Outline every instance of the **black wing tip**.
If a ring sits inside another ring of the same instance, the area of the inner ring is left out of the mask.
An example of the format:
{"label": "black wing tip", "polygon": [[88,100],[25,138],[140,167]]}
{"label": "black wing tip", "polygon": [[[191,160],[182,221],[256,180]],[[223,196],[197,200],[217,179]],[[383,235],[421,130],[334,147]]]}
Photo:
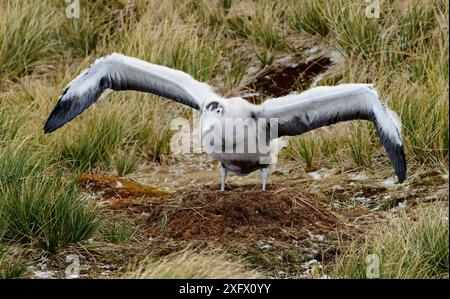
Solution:
{"label": "black wing tip", "polygon": [[44,134],[48,134],[51,133],[59,128],[61,126],[56,126],[49,123],[49,119],[44,126]]}
{"label": "black wing tip", "polygon": [[406,177],[407,168],[406,157],[404,151],[403,145],[398,145],[400,146],[396,146],[395,153],[395,157],[396,158],[392,159],[393,164],[398,180],[399,183],[403,183],[405,181]]}
{"label": "black wing tip", "polygon": [[46,122],[44,126],[44,133],[47,134],[52,132],[56,130],[61,127],[71,119],[67,119],[67,117],[66,112],[68,107],[63,107],[63,106],[60,100],[51,113]]}
{"label": "black wing tip", "polygon": [[403,145],[402,141],[398,142],[398,140],[393,140],[382,133],[381,133],[377,126],[377,132],[388,155],[389,159],[398,179],[398,183],[403,183],[406,178],[407,167],[407,163]]}

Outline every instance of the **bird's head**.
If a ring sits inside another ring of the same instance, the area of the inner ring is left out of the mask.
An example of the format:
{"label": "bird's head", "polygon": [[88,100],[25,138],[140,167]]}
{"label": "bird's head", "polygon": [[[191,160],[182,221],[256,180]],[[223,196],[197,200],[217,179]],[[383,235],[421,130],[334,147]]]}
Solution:
{"label": "bird's head", "polygon": [[223,117],[224,110],[224,106],[220,103],[217,101],[211,101],[204,106],[202,110],[202,114],[201,119],[202,120],[201,129],[203,133],[206,133],[212,130],[217,122],[219,121],[219,119]]}
{"label": "bird's head", "polygon": [[218,117],[222,116],[224,110],[224,106],[220,103],[217,101],[212,101],[208,103],[203,107],[202,114],[216,115],[214,116]]}

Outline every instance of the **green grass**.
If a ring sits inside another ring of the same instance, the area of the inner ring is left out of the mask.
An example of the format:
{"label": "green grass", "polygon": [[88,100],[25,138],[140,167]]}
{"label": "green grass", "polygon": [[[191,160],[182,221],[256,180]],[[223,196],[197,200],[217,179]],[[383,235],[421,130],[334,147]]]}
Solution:
{"label": "green grass", "polygon": [[56,252],[56,250],[69,244],[89,239],[94,234],[98,227],[99,221],[95,210],[80,200],[80,193],[74,182],[63,180],[60,174],[52,173],[45,162],[33,156],[30,148],[13,146],[3,149],[0,155],[0,207],[2,242],[17,242],[25,244],[32,244],[50,252]]}
{"label": "green grass", "polygon": [[[96,56],[119,52],[186,71],[198,79],[220,84],[224,94],[232,93],[245,76],[247,68],[256,62],[262,67],[272,64],[277,55],[298,51],[291,42],[298,35],[298,40],[304,39],[303,32],[319,36],[347,57],[339,82],[373,82],[380,86],[383,95],[405,123],[404,132],[408,158],[423,163],[429,161],[441,163],[448,157],[448,127],[445,112],[448,107],[448,99],[445,95],[448,78],[448,50],[447,27],[448,3],[441,1],[431,3],[414,0],[404,4],[390,1],[383,1],[380,19],[368,19],[364,13],[366,5],[357,0],[346,0],[337,5],[332,1],[315,0],[274,3],[270,1],[254,2],[221,1],[218,7],[206,1],[197,0],[177,6],[150,1],[144,5],[138,4],[125,7],[122,1],[88,3],[82,1],[82,20],[69,20],[64,15],[65,5],[54,1],[42,1],[37,5],[28,1],[4,1],[1,6],[3,18],[0,33],[0,66],[2,79],[17,81],[27,75],[41,76],[44,70],[47,74],[42,79],[51,78],[49,89],[61,88],[61,77],[67,83],[78,71],[79,58],[83,58],[83,65],[87,65]],[[73,143],[62,139],[65,149],[62,156],[80,169],[86,169],[99,163],[110,170],[110,152],[128,144],[115,144],[115,136],[105,134],[113,139],[103,141],[107,151],[102,154],[98,151],[90,156],[91,144],[76,136]],[[148,158],[159,161],[161,155],[167,155],[167,123],[155,120],[148,118],[150,125],[143,122],[136,123],[135,129],[141,132],[163,130],[163,134],[154,134],[139,144],[147,144]],[[119,117],[129,118],[137,108],[133,102]],[[34,98],[50,106],[57,95],[43,99],[37,93]],[[102,130],[101,118],[95,117],[91,125]],[[128,93],[118,98],[149,98]],[[344,147],[348,138],[339,138],[338,142]],[[85,127],[79,133],[95,134]],[[27,113],[13,112],[18,115],[27,119]],[[413,123],[413,119],[425,119],[428,121]],[[154,114],[162,110],[155,104]],[[396,89],[386,85],[394,81]],[[134,133],[126,130],[124,138]],[[412,85],[416,93],[407,92]],[[380,145],[372,145],[376,153]],[[120,101],[110,107],[123,105]],[[13,129],[9,135],[16,136]],[[0,126],[6,125],[0,119]],[[40,107],[39,113],[45,113]]]}
{"label": "green grass", "polygon": [[114,158],[114,162],[116,171],[119,176],[125,176],[134,172],[138,169],[139,163],[140,161],[134,149],[132,150],[127,152],[123,152],[119,154],[117,154]]}
{"label": "green grass", "polygon": [[268,66],[271,65],[275,58],[275,56],[274,52],[270,49],[265,48],[260,51],[261,52],[256,53],[257,58],[260,63],[264,66]]}
{"label": "green grass", "polygon": [[343,54],[348,56],[362,59],[375,61],[379,60],[382,49],[386,49],[384,39],[381,38],[383,29],[382,22],[378,19],[370,19],[365,16],[365,6],[363,3],[354,1],[346,1],[331,11],[327,17],[330,24],[330,30],[333,37],[337,43]]}
{"label": "green grass", "polygon": [[102,235],[104,239],[108,242],[117,244],[124,243],[128,241],[132,238],[136,231],[133,227],[130,226],[130,224],[123,222],[114,222],[108,224],[103,228],[102,229]]}
{"label": "green grass", "polygon": [[250,30],[255,42],[261,45],[264,49],[271,50],[282,50],[286,45],[284,37],[284,26],[281,21],[283,20],[283,9],[281,4],[270,1],[264,1],[263,4],[258,6],[254,16],[249,25]]}
{"label": "green grass", "polygon": [[15,241],[25,244],[34,244],[47,251],[53,253],[67,245],[91,238],[98,228],[99,220],[95,211],[80,200],[78,190],[74,182],[62,183],[59,177],[36,177],[25,180],[20,186],[15,186],[14,190],[2,195],[1,214],[8,222],[5,233],[4,240]]}
{"label": "green grass", "polygon": [[[25,116],[18,114],[16,109],[12,109],[8,107],[0,107],[0,145],[5,144],[13,140],[18,136],[21,129],[25,121]],[[18,115],[14,120],[11,116],[11,114]]]}
{"label": "green grass", "polygon": [[62,141],[59,145],[59,154],[60,160],[67,163],[76,169],[82,171],[92,168],[100,164],[107,169],[111,164],[112,156],[124,142],[125,134],[125,127],[121,118],[116,112],[109,114],[102,114],[98,117],[91,117],[78,127],[73,129],[70,135],[64,136]]}
{"label": "green grass", "polygon": [[[225,93],[232,90],[241,83],[245,76],[248,68],[251,63],[251,58],[247,54],[243,53],[233,53],[235,47],[229,47],[224,50],[225,59],[230,62],[229,67],[226,67],[220,71],[223,78],[224,90]],[[264,64],[271,64],[271,61]]]}
{"label": "green grass", "polygon": [[303,162],[305,164],[307,171],[314,169],[317,161],[320,155],[320,149],[319,151],[320,146],[319,142],[313,138],[302,137],[293,138],[289,139],[289,145],[283,154],[285,158]]}
{"label": "green grass", "polygon": [[0,194],[4,195],[21,185],[25,179],[35,177],[44,173],[44,163],[40,160],[36,160],[33,156],[31,149],[24,145],[10,145],[10,146],[2,148],[0,152]]}
{"label": "green grass", "polygon": [[0,279],[10,279],[19,278],[25,274],[26,273],[26,269],[24,265],[21,261],[11,261],[11,260],[8,256],[9,252],[6,251],[6,249],[2,248],[0,244]]}
{"label": "green grass", "polygon": [[351,158],[358,167],[372,167],[373,159],[372,161],[373,153],[373,148],[372,141],[375,134],[375,130],[374,126],[368,126],[364,123],[358,123],[354,125],[353,124],[351,132],[348,138],[348,146],[350,153]]}
{"label": "green grass", "polygon": [[37,3],[30,1],[3,1],[0,7],[0,15],[2,15],[0,22],[0,78],[14,80],[35,71],[47,69],[53,55],[57,54],[57,44],[54,37],[57,24],[55,12],[48,4],[47,1],[41,1]]}
{"label": "green grass", "polygon": [[17,259],[17,257],[8,250],[7,246],[5,246],[5,242],[4,237],[6,233],[8,224],[8,219],[2,217],[0,220],[0,279],[9,279],[21,277],[25,274],[26,270],[23,263],[22,259]]}
{"label": "green grass", "polygon": [[338,144],[335,143],[332,139],[328,138],[324,138],[324,139],[321,146],[321,150],[323,154],[327,159],[332,161],[334,167],[341,166],[343,162],[342,159],[341,155],[341,151]]}
{"label": "green grass", "polygon": [[449,263],[449,249],[448,245],[449,237],[448,208],[436,207],[419,208],[411,217],[404,213],[398,218],[391,218],[388,223],[375,228],[360,241],[355,242],[345,250],[343,254],[338,257],[336,263],[331,272],[333,277],[348,278],[366,278],[368,266],[366,259],[368,255],[376,255],[380,263],[378,268],[379,278],[437,278],[448,277]]}
{"label": "green grass", "polygon": [[294,5],[292,9],[292,14],[290,24],[294,29],[303,32],[307,32],[313,34],[317,34],[322,36],[326,36],[330,30],[329,26],[324,9],[326,1],[320,0],[308,0],[304,1],[297,1]]}
{"label": "green grass", "polygon": [[[116,39],[117,32],[127,25],[121,20],[122,15],[117,12],[125,7],[121,1],[116,0],[110,1],[100,0],[102,1],[80,1],[80,19],[63,18],[61,22],[62,24],[59,38],[62,47],[66,50],[70,50],[74,56],[78,56],[83,57],[92,53],[95,53],[96,49],[101,48],[106,41]],[[61,5],[59,2],[55,4]],[[67,38],[68,35],[72,38]],[[62,8],[60,11],[64,11]]]}
{"label": "green grass", "polygon": [[[170,154],[170,140],[174,132],[170,130],[170,120],[177,115],[182,116],[184,111],[188,111],[187,109],[178,107],[169,102],[161,103],[160,100],[153,97],[147,97],[143,99],[136,98],[133,105],[133,111],[128,122],[130,125],[127,131],[129,140],[128,143],[133,145],[137,153],[141,154],[143,158],[152,161],[161,161]],[[141,101],[145,101],[145,105],[140,104]]]}

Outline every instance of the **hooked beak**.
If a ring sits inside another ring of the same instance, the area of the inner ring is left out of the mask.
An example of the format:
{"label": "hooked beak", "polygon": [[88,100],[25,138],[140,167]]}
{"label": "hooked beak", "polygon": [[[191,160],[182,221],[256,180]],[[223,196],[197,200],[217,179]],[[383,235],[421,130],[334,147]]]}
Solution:
{"label": "hooked beak", "polygon": [[217,121],[217,119],[213,118],[209,118],[203,123],[202,124],[201,130],[202,136],[206,135],[207,134],[213,130]]}

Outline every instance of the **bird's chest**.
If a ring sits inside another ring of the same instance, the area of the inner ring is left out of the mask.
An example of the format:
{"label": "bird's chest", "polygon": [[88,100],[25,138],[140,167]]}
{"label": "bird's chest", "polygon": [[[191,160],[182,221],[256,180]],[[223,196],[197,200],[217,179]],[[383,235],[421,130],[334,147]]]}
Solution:
{"label": "bird's chest", "polygon": [[267,124],[268,123],[250,118],[239,119],[241,118],[222,118],[215,120],[211,130],[202,131],[202,148],[209,154],[227,154],[224,156],[231,156],[229,154],[248,154],[252,156],[266,153],[268,150],[270,142],[270,132],[267,132]]}
{"label": "bird's chest", "polygon": [[248,154],[250,153],[239,154],[233,153],[235,154],[219,153],[221,154],[216,154],[210,155],[214,158],[221,161],[222,165],[226,167],[229,170],[238,175],[245,175],[259,169],[265,165],[261,165],[260,155],[256,154]]}
{"label": "bird's chest", "polygon": [[261,145],[261,141],[256,134],[240,134],[243,132],[237,132],[237,134],[221,135],[225,137],[213,139],[206,147],[204,142],[203,147],[210,156],[215,159],[220,161],[225,167],[234,173],[245,175],[262,167],[261,164],[266,164],[268,163],[263,161],[270,156],[270,148],[267,147],[265,143]]}
{"label": "bird's chest", "polygon": [[231,117],[223,117],[215,119],[206,117],[202,118],[202,149],[206,152],[213,158],[220,161],[229,170],[239,175],[244,175],[261,168],[265,163],[264,158],[270,157],[270,139],[267,130],[268,125],[266,120],[260,120],[247,116],[251,114],[244,114],[245,118],[241,118],[234,115]]}

